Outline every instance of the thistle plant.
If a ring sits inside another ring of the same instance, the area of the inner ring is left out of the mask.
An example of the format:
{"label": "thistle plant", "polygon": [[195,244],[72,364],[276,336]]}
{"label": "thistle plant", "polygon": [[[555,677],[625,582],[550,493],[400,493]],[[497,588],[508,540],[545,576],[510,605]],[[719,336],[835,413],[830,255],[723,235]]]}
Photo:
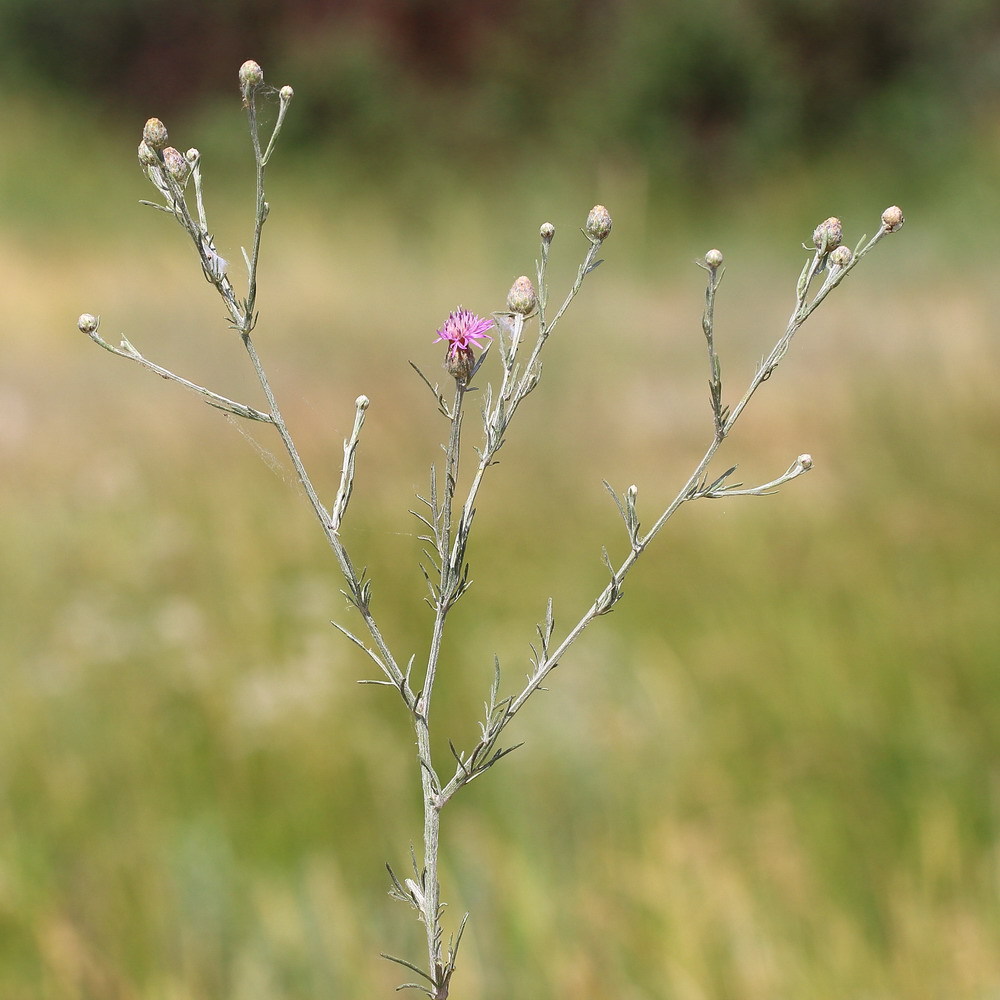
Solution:
{"label": "thistle plant", "polygon": [[[748,487],[733,481],[736,465],[716,475],[709,467],[758,389],[773,375],[801,326],[881,240],[900,229],[904,219],[898,207],[886,208],[877,232],[851,249],[844,245],[841,222],[832,217],[815,228],[795,290],[794,304],[786,326],[732,406],[727,404],[715,334],[715,302],[724,271],[722,253],[713,248],[698,263],[707,276],[702,328],[708,354],[710,419],[705,452],[674,496],[643,529],[635,484],[620,492],[606,482],[627,535],[627,555],[617,564],[602,550],[608,581],[568,629],[557,634],[553,602],[550,598],[530,647],[530,668],[523,684],[505,690],[498,656],[494,660],[477,742],[463,749],[448,740],[449,759],[432,749],[432,708],[445,636],[452,611],[472,584],[467,556],[479,496],[522,404],[542,381],[542,352],[586,282],[602,262],[599,255],[612,230],[612,217],[603,205],[592,208],[583,227],[583,256],[574,281],[552,310],[547,269],[556,228],[543,223],[534,279],[524,274],[515,281],[502,308],[483,318],[460,306],[444,320],[435,340],[445,345],[443,386],[415,367],[446,423],[442,462],[431,466],[428,488],[412,512],[420,525],[425,557],[421,564],[431,615],[427,653],[403,655],[389,646],[373,606],[372,585],[346,548],[341,533],[354,490],[359,443],[370,403],[364,394],[355,398],[353,427],[344,447],[339,485],[333,501],[322,501],[303,463],[254,344],[258,269],[268,208],[264,178],[293,97],[292,87],[267,88],[260,66],[250,60],[239,69],[239,80],[256,168],[254,223],[248,250],[244,249],[245,293],[237,293],[229,263],[219,255],[206,213],[201,156],[195,148],[183,153],[168,144],[167,128],[155,117],[145,124],[138,158],[159,199],[142,203],[173,217],[191,238],[204,276],[224,302],[229,320],[256,374],[265,402],[259,407],[233,399],[190,381],[148,359],[123,335],[116,346],[102,338],[96,317],[82,314],[78,328],[107,351],[183,385],[229,415],[274,426],[344,580],[343,594],[360,619],[361,626],[334,624],[374,664],[375,676],[362,681],[394,690],[415,732],[424,821],[421,852],[411,847],[412,871],[400,874],[387,864],[391,895],[414,908],[426,932],[426,958],[416,961],[384,954],[420,978],[398,988],[417,988],[436,1000],[448,997],[468,913],[446,936],[439,873],[442,816],[451,799],[519,746],[509,742],[507,729],[594,619],[609,613],[623,596],[623,580],[681,505],[700,499],[767,495],[813,468],[813,458],[803,453],[770,482]],[[482,427],[471,457],[462,439],[471,393],[480,404],[472,419]],[[278,116],[265,142],[258,117],[258,101],[278,96]],[[469,481],[463,496],[458,493],[459,481]]]}

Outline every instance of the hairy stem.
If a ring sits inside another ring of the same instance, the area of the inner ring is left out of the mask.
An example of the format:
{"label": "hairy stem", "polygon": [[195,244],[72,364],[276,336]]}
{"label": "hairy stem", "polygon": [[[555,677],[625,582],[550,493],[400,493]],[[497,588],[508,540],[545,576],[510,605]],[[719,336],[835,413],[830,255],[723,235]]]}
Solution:
{"label": "hairy stem", "polygon": [[452,534],[452,513],[460,459],[462,411],[466,385],[458,380],[451,415],[449,440],[446,448],[444,497],[440,509],[436,514],[440,569],[438,596],[425,676],[414,713],[424,806],[424,853],[423,918],[426,930],[429,967],[434,977],[441,963],[440,890],[438,878],[438,865],[440,818],[440,783],[433,766],[430,736],[429,713],[447,616],[461,585],[462,567],[461,524],[453,545]]}

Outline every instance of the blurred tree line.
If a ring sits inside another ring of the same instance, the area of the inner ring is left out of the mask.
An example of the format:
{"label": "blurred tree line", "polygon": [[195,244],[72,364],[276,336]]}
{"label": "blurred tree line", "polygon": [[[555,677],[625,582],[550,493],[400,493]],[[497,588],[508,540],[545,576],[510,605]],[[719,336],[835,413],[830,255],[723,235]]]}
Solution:
{"label": "blurred tree line", "polygon": [[487,167],[501,158],[552,148],[639,157],[652,169],[666,168],[685,176],[732,178],[794,158],[808,162],[857,144],[894,162],[955,155],[954,142],[995,103],[1000,71],[1000,6],[991,0],[677,0],[491,0],[283,0],[77,0],[0,0],[0,43],[8,85],[54,87],[134,118],[233,90],[234,68],[250,56],[263,64],[271,82],[292,82],[298,94],[293,139],[322,150],[343,143],[372,161],[441,153],[462,169]]}

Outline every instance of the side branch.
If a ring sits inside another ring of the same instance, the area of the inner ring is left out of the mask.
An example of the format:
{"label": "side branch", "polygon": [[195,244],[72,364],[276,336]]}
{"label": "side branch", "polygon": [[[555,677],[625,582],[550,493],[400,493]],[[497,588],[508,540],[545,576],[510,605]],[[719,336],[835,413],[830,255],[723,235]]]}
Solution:
{"label": "side branch", "polygon": [[228,413],[248,419],[273,424],[272,418],[267,414],[247,405],[221,395],[190,381],[147,359],[123,336],[118,348],[103,339],[97,331],[96,319],[93,324],[85,324],[81,316],[81,328],[94,342],[107,351],[119,357],[133,361],[163,378],[173,381],[204,397],[209,404]]}

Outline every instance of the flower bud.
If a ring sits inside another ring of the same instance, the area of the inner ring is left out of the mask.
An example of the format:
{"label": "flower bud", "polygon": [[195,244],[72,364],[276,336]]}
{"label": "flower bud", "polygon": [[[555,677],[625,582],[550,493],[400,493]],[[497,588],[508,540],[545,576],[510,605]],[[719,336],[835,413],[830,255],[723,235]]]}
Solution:
{"label": "flower bud", "polygon": [[842,223],[837,217],[830,217],[818,226],[813,232],[813,243],[822,255],[827,253],[840,245],[842,238]]}
{"label": "flower bud", "polygon": [[881,219],[883,225],[889,233],[896,233],[903,225],[905,220],[901,209],[897,206],[891,206],[882,213]]}
{"label": "flower bud", "polygon": [[158,165],[160,161],[156,150],[144,139],[139,143],[138,150],[138,159],[141,166],[148,167]]}
{"label": "flower bud", "polygon": [[193,147],[186,151],[184,155],[187,162],[193,167],[200,159],[200,151],[196,148]]}
{"label": "flower bud", "polygon": [[808,471],[812,468],[814,463],[811,454],[803,454],[798,456],[797,463],[804,471]]}
{"label": "flower bud", "polygon": [[541,225],[540,230],[540,236],[543,242],[550,245],[555,235],[555,227],[550,223],[546,222]]}
{"label": "flower bud", "polygon": [[167,145],[168,137],[168,133],[166,128],[162,121],[157,118],[149,118],[145,124],[143,130],[143,138],[147,144],[155,150],[161,150]]}
{"label": "flower bud", "polygon": [[534,309],[537,303],[536,294],[531,281],[527,276],[520,276],[513,284],[507,296],[507,307],[509,311],[526,315],[530,314]]}
{"label": "flower bud", "polygon": [[705,254],[705,262],[707,266],[714,270],[721,266],[723,262],[723,254],[717,249],[712,249]]}
{"label": "flower bud", "polygon": [[280,100],[286,103],[290,102],[294,96],[294,91],[292,87],[288,85],[285,85],[280,89],[279,94]]}
{"label": "flower bud", "polygon": [[173,147],[166,147],[163,151],[163,162],[166,169],[171,176],[181,184],[187,179],[190,167],[183,154]]}
{"label": "flower bud", "polygon": [[466,384],[471,377],[474,366],[474,354],[472,348],[458,348],[448,350],[445,361],[445,368],[459,383]]}
{"label": "flower bud", "polygon": [[369,398],[365,395],[359,395],[355,402],[356,409],[360,411],[364,411],[368,409],[370,402]]}
{"label": "flower bud", "polygon": [[97,331],[99,324],[99,319],[91,314],[84,313],[78,319],[78,327],[80,331],[90,336]]}
{"label": "flower bud", "polygon": [[611,216],[606,208],[602,205],[595,205],[588,215],[585,230],[587,235],[595,242],[602,242],[610,233],[613,225]]}
{"label": "flower bud", "polygon": [[263,83],[263,73],[259,64],[253,60],[247,60],[241,66],[239,72],[239,81],[242,90],[247,91],[252,90],[259,86]]}
{"label": "flower bud", "polygon": [[637,498],[638,490],[636,485],[632,484],[627,488],[626,494],[629,500],[634,504]]}
{"label": "flower bud", "polygon": [[830,257],[831,263],[840,267],[845,267],[850,263],[853,258],[853,253],[849,247],[842,245],[836,248],[831,252]]}

